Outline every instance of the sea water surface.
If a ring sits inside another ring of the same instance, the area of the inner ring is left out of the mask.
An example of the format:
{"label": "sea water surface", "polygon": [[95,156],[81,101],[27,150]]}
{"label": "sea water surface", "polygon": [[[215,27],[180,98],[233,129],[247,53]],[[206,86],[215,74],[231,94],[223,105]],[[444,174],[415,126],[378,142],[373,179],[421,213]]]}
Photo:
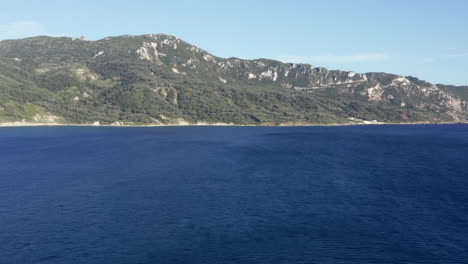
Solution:
{"label": "sea water surface", "polygon": [[166,127],[144,128],[66,127],[0,128],[0,264],[44,263],[78,264],[161,263],[384,263],[468,263],[468,125],[385,125],[380,126],[322,127]]}

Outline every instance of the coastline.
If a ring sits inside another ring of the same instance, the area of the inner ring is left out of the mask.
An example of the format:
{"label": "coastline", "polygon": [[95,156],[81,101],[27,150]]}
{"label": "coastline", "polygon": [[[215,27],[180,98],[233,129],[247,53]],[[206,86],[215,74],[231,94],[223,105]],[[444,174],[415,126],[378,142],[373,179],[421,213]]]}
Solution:
{"label": "coastline", "polygon": [[0,128],[17,127],[127,127],[131,128],[162,127],[180,127],[189,126],[193,127],[200,126],[219,126],[250,127],[321,127],[344,126],[376,125],[439,125],[462,124],[467,124],[467,122],[432,122],[424,121],[422,122],[388,122],[366,123],[331,123],[327,124],[313,123],[295,123],[273,124],[260,124],[256,125],[252,124],[215,123],[207,123],[203,122],[199,123],[189,123],[185,122],[181,123],[165,124],[156,124],[140,125],[130,124],[132,125],[119,124],[99,125],[91,123],[87,124],[61,123],[51,123],[29,122],[10,122],[0,123]]}

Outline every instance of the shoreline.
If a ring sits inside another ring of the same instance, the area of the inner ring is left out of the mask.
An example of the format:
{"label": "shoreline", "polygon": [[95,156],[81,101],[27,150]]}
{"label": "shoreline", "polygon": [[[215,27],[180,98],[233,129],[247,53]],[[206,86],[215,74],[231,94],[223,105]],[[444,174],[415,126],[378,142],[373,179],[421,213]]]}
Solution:
{"label": "shoreline", "polygon": [[7,122],[5,123],[0,123],[0,128],[15,127],[120,127],[139,128],[162,127],[186,127],[209,126],[228,127],[226,126],[239,127],[321,127],[344,126],[358,126],[362,125],[366,126],[385,125],[439,125],[462,124],[468,124],[468,122],[400,122],[398,123],[394,122],[362,123],[336,123],[322,124],[312,123],[308,124],[306,123],[288,124],[288,123],[276,125],[272,124],[261,124],[257,125],[224,123],[195,123],[163,124],[135,125],[111,124],[107,125],[85,124],[75,124],[53,123],[16,122]]}

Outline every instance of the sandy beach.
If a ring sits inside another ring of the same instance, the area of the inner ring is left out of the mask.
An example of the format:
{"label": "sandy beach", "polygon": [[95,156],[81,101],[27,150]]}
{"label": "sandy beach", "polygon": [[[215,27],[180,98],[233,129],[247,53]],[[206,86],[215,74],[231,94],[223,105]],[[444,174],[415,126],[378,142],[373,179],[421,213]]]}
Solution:
{"label": "sandy beach", "polygon": [[0,127],[51,127],[55,126],[86,127],[165,127],[188,126],[227,126],[250,127],[290,127],[323,126],[346,126],[369,125],[433,125],[456,124],[466,124],[466,122],[408,122],[406,123],[402,122],[398,123],[386,122],[379,122],[371,123],[373,122],[358,123],[354,122],[346,123],[331,123],[327,124],[307,123],[296,123],[274,124],[261,124],[257,125],[251,124],[217,123],[211,123],[203,122],[193,123],[183,122],[167,124],[149,124],[145,125],[125,124],[120,123],[116,124],[84,123],[85,124],[71,123],[52,123],[30,122],[24,122],[18,121],[16,122],[10,122],[0,123]]}

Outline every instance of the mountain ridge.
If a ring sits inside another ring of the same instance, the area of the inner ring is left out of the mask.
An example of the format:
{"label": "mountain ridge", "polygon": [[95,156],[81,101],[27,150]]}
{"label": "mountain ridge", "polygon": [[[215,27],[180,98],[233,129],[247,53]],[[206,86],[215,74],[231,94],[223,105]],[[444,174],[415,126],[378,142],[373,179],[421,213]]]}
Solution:
{"label": "mountain ridge", "polygon": [[82,124],[99,121],[105,124],[120,122],[126,124],[166,124],[186,122],[230,123],[244,125],[298,123],[322,124],[333,123],[356,123],[352,120],[377,120],[381,122],[466,122],[468,109],[468,87],[437,84],[431,84],[414,77],[375,72],[359,73],[329,69],[308,64],[286,63],[264,58],[249,60],[234,57],[221,58],[176,37],[164,34],[133,35],[107,37],[99,40],[91,41],[80,38],[39,36],[17,40],[5,40],[0,42],[0,122],[31,121],[51,121],[44,116],[55,116],[54,121]]}

